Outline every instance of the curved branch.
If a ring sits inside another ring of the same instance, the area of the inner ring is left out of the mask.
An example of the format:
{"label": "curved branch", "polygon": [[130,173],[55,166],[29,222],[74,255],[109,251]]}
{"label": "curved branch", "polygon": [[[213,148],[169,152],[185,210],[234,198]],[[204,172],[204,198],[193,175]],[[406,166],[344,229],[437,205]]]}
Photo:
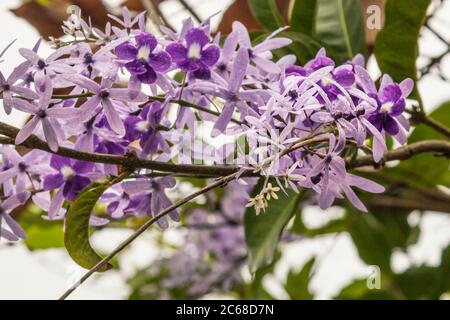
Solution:
{"label": "curved branch", "polygon": [[[385,161],[404,160],[408,159],[412,157],[417,154],[428,152],[434,152],[439,153],[446,157],[450,157],[450,142],[445,141],[441,140],[426,140],[413,143],[409,145],[403,146],[385,153],[383,158]],[[348,164],[348,168],[354,168],[371,165],[377,165],[374,161],[372,156],[364,156],[359,158],[358,158]]]}
{"label": "curved branch", "polygon": [[176,202],[159,213],[150,219],[112,251],[109,255],[104,258],[92,268],[79,280],[60,297],[59,300],[64,300],[91,276],[123,250],[149,228],[153,224],[166,215],[184,204],[205,193],[218,187],[225,185],[236,177],[238,173],[236,173],[223,177],[195,192],[183,199]]}

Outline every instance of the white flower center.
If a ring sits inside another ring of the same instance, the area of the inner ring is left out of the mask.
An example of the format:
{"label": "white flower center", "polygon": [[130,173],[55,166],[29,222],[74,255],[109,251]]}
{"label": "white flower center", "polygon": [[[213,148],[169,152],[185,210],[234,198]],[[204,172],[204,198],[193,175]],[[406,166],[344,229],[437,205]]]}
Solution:
{"label": "white flower center", "polygon": [[188,51],[188,58],[193,59],[200,59],[201,49],[201,48],[199,44],[194,42],[194,43],[191,44]]}
{"label": "white flower center", "polygon": [[143,47],[139,48],[137,55],[137,58],[140,60],[147,60],[149,58],[150,52],[150,48],[147,46],[141,46]]}
{"label": "white flower center", "polygon": [[394,102],[387,102],[385,103],[381,106],[380,111],[383,113],[389,113],[391,110],[394,104],[392,103]]}
{"label": "white flower center", "polygon": [[325,86],[333,83],[333,79],[329,76],[324,76],[322,79],[322,84]]}
{"label": "white flower center", "polygon": [[148,131],[149,127],[149,125],[150,125],[148,121],[139,121],[141,122],[137,122],[135,126],[138,131],[144,132]]}
{"label": "white flower center", "polygon": [[61,173],[65,180],[67,180],[73,177],[75,174],[74,170],[70,167],[69,166],[65,166],[61,168]]}

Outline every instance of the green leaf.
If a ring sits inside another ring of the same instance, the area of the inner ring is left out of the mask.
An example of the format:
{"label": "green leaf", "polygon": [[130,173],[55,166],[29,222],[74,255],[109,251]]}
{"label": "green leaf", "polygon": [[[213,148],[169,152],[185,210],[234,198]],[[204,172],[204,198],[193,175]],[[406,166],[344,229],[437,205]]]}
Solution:
{"label": "green leaf", "polygon": [[391,274],[390,260],[393,247],[386,237],[384,227],[372,214],[366,214],[350,209],[348,209],[349,214],[353,215],[348,231],[351,236],[361,258],[365,262],[370,265],[375,265],[379,266],[382,272],[387,274]]}
{"label": "green leaf", "polygon": [[[259,269],[268,265],[272,262],[276,251],[279,240],[284,229],[289,221],[298,209],[298,205],[301,198],[301,194],[297,194],[292,191],[287,195],[280,191],[278,192],[279,200],[270,199],[268,208],[257,216],[254,207],[248,208],[245,213],[244,220],[245,236],[249,254],[249,267],[251,272],[254,273]],[[263,185],[263,177],[252,192],[252,198],[261,192]]]}
{"label": "green leaf", "polygon": [[[288,54],[294,54],[297,59],[297,64],[304,65],[310,60],[314,58],[320,48],[325,47],[324,44],[304,34],[296,32],[283,32],[278,35],[282,37],[287,37],[293,41],[289,46],[276,50],[273,52],[276,58],[280,58]],[[332,57],[333,53],[332,49],[328,50],[327,48],[327,53],[331,54],[330,57]]]}
{"label": "green leaf", "polygon": [[272,31],[284,26],[285,24],[282,16],[278,9],[277,4],[276,6],[275,0],[248,0],[248,4],[253,15],[267,30]]}
{"label": "green leaf", "polygon": [[378,290],[379,289],[369,289],[367,285],[367,279],[357,279],[342,289],[340,293],[334,299],[347,300],[391,300],[395,298],[386,291],[382,289]]}
{"label": "green leaf", "polygon": [[438,299],[442,292],[439,289],[441,286],[442,275],[439,267],[422,266],[417,267],[413,267],[400,274],[396,275],[395,280],[396,283],[407,299],[417,300],[418,299]]}
{"label": "green leaf", "polygon": [[[78,264],[84,268],[89,269],[96,265],[102,259],[94,250],[91,246],[89,239],[89,219],[96,203],[103,193],[111,186],[109,183],[101,184],[95,182],[88,186],[81,192],[70,206],[66,218],[64,242],[67,250],[72,259]],[[109,263],[99,270],[99,272],[107,271],[113,267]]]}
{"label": "green leaf", "polygon": [[338,63],[352,58],[359,53],[366,55],[367,50],[365,42],[365,29],[360,2],[359,0],[318,0],[316,34],[318,38],[336,51],[339,55],[337,61]]}
{"label": "green leaf", "polygon": [[290,30],[304,34],[310,36],[314,36],[316,32],[316,20],[318,3],[317,0],[293,0],[292,10],[290,16],[290,23],[291,27]]}
{"label": "green leaf", "polygon": [[[384,27],[377,36],[375,46],[375,55],[379,66],[382,72],[389,74],[395,81],[399,82],[409,77],[416,82],[417,80],[416,60],[418,55],[418,39],[422,25],[426,16],[427,9],[431,0],[417,0],[413,1],[407,0],[388,0],[385,9],[385,23]],[[419,95],[416,85],[413,95],[418,99]]]}
{"label": "green leaf", "polygon": [[296,273],[291,270],[288,275],[285,288],[290,298],[296,300],[310,300],[314,297],[309,290],[309,281],[311,277],[312,269],[315,262],[315,258],[311,258],[310,260],[306,262],[302,269]]}
{"label": "green leaf", "polygon": [[[450,164],[450,160],[444,157],[435,157],[433,153],[423,153],[415,156],[407,161],[403,161],[400,165],[390,170],[413,181],[410,181],[415,184],[419,184],[424,187],[430,187],[442,184],[440,185],[450,186],[450,173],[449,168]],[[408,144],[415,142],[433,139],[447,139],[446,137],[425,125],[422,124],[415,128],[408,140]],[[438,121],[444,125],[450,128],[450,101],[442,105],[428,116]]]}

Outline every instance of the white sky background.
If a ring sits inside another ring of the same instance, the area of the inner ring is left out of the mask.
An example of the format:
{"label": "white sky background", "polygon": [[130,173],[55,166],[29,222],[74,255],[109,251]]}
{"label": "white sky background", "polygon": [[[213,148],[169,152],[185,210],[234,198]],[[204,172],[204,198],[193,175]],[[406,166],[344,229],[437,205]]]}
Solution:
{"label": "white sky background", "polygon": [[[51,250],[30,253],[21,243],[9,246],[2,240],[0,244],[0,299],[55,299],[74,281],[82,275],[83,270],[75,265],[68,257],[64,250]],[[284,279],[289,269],[303,265],[311,256],[319,256],[319,265],[311,285],[318,298],[326,299],[331,297],[354,278],[368,276],[371,270],[360,260],[348,234],[343,234],[336,237],[332,236],[306,240],[293,244],[285,245],[284,255],[274,277],[268,278],[266,284],[270,292],[281,298],[285,298],[283,291],[279,285],[279,279]],[[120,256],[122,271],[111,271],[106,274],[94,277],[73,294],[72,299],[124,299],[128,293],[124,280],[127,275],[132,275],[136,268],[145,266],[155,258],[156,253],[151,244],[155,231],[150,231],[135,243],[132,248]],[[408,254],[396,253],[393,259],[394,270],[402,271],[412,264],[428,263],[435,265],[439,263],[441,249],[450,243],[450,219],[448,215],[440,214],[427,214],[421,221],[421,236],[418,244],[410,247]],[[22,61],[17,49],[21,47],[31,47],[37,40],[39,36],[35,29],[24,20],[17,18],[7,10],[16,6],[20,1],[12,0],[0,0],[0,50],[17,37],[17,41],[4,57],[5,61],[0,66],[3,74],[9,74],[13,68]],[[427,110],[432,110],[444,102],[450,100],[450,83],[445,83],[436,76],[431,75],[424,78],[419,85]],[[126,231],[111,230],[99,232],[94,236],[93,243],[100,251],[109,251],[130,233]],[[189,3],[205,18],[227,6],[231,0],[190,0]],[[421,52],[426,55],[437,56],[447,48],[426,30],[421,43]],[[447,17],[450,13],[450,0],[433,21],[433,26],[450,42],[450,22]],[[338,215],[336,210],[323,211],[310,207],[305,214],[307,222],[317,226]],[[187,15],[176,1],[167,1],[162,8],[172,25],[177,25]],[[0,120],[20,127],[24,120],[23,114],[16,111],[11,116],[6,116],[0,107]],[[450,77],[450,56],[447,56],[442,65],[446,75]],[[166,231],[168,239],[177,239],[176,231]],[[378,74],[376,63],[372,60],[369,64],[373,73]],[[41,46],[40,54],[49,52],[49,47]]]}

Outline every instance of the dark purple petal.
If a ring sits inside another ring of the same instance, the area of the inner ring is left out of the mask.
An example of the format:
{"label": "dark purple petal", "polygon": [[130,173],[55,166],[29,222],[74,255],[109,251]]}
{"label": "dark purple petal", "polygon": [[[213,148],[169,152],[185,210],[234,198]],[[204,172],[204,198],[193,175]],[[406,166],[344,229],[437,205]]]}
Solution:
{"label": "dark purple petal", "polygon": [[399,127],[395,119],[389,115],[387,114],[385,114],[384,124],[384,128],[386,132],[392,136],[396,135],[399,131]]}
{"label": "dark purple petal", "polygon": [[132,74],[138,75],[146,72],[145,62],[140,60],[134,60],[125,64],[126,69]]}
{"label": "dark purple petal", "polygon": [[64,182],[64,180],[61,174],[58,173],[58,174],[49,175],[45,176],[44,181],[44,186],[43,184],[44,190],[52,190],[57,188],[61,186]]}
{"label": "dark purple petal", "polygon": [[217,63],[220,57],[220,51],[219,47],[215,45],[211,45],[201,52],[201,57],[200,59],[202,63],[208,66],[212,66]]}
{"label": "dark purple petal", "polygon": [[404,112],[405,108],[405,100],[402,98],[395,102],[390,111],[389,114],[390,115],[394,117],[401,115]]}
{"label": "dark purple petal", "polygon": [[159,72],[163,72],[169,69],[169,68],[171,64],[171,60],[170,55],[163,51],[153,54],[150,55],[149,64],[155,71]]}
{"label": "dark purple petal", "polygon": [[50,166],[53,168],[59,171],[65,166],[70,166],[71,164],[70,160],[71,159],[56,155],[54,155],[51,157]]}
{"label": "dark purple petal", "polygon": [[155,72],[152,67],[151,67],[147,64],[145,64],[146,71],[145,72],[145,73],[140,74],[137,76],[139,80],[143,83],[147,84],[151,84],[155,82],[157,78],[157,76]]}
{"label": "dark purple petal", "polygon": [[353,85],[355,81],[355,76],[353,72],[349,70],[340,70],[333,74],[333,76],[334,80],[344,87],[349,87]]}
{"label": "dark purple petal", "polygon": [[196,70],[200,67],[199,62],[193,59],[187,59],[183,61],[176,64],[183,70],[187,72],[191,72]]}
{"label": "dark purple petal", "polygon": [[297,66],[293,65],[295,66],[290,66],[285,69],[286,76],[287,75],[293,75],[306,76],[307,72],[305,68],[300,66]]}
{"label": "dark purple petal", "polygon": [[379,113],[376,113],[369,116],[368,121],[380,132],[382,131],[383,127],[384,118],[383,114]]}
{"label": "dark purple petal", "polygon": [[73,166],[74,171],[78,174],[82,174],[91,172],[94,168],[95,167],[94,163],[85,161],[81,161],[75,160]]}
{"label": "dark purple petal", "polygon": [[211,73],[208,67],[203,65],[192,73],[192,75],[197,79],[205,80],[209,80],[211,77]]}
{"label": "dark purple petal", "polygon": [[76,175],[78,176],[74,176],[71,180],[66,182],[64,186],[63,193],[64,197],[69,201],[73,201],[79,193],[83,188],[90,184],[90,179],[86,177],[80,176]]}
{"label": "dark purple petal", "polygon": [[141,33],[136,36],[137,47],[140,48],[144,46],[146,46],[150,48],[150,52],[151,52],[155,49],[157,45],[157,41],[155,37],[150,33]]}
{"label": "dark purple petal", "polygon": [[132,60],[136,58],[138,51],[136,47],[132,44],[130,42],[126,42],[119,45],[115,48],[115,53],[119,59],[128,60]]}
{"label": "dark purple petal", "polygon": [[314,59],[308,64],[311,69],[315,71],[324,67],[330,66],[334,66],[335,64],[335,63],[332,59],[325,56],[319,56]]}
{"label": "dark purple petal", "polygon": [[399,85],[394,83],[393,83],[386,85],[383,90],[382,90],[380,99],[382,103],[388,102],[395,102],[401,98],[402,97],[402,93],[401,89]]}
{"label": "dark purple petal", "polygon": [[183,61],[187,59],[187,48],[181,44],[179,43],[171,43],[166,47],[166,51],[171,57],[174,62],[178,63]]}
{"label": "dark purple petal", "polygon": [[187,46],[189,47],[191,44],[196,43],[200,45],[200,47],[203,47],[210,42],[210,38],[209,37],[203,29],[199,28],[193,28],[187,32],[185,39],[186,39]]}

